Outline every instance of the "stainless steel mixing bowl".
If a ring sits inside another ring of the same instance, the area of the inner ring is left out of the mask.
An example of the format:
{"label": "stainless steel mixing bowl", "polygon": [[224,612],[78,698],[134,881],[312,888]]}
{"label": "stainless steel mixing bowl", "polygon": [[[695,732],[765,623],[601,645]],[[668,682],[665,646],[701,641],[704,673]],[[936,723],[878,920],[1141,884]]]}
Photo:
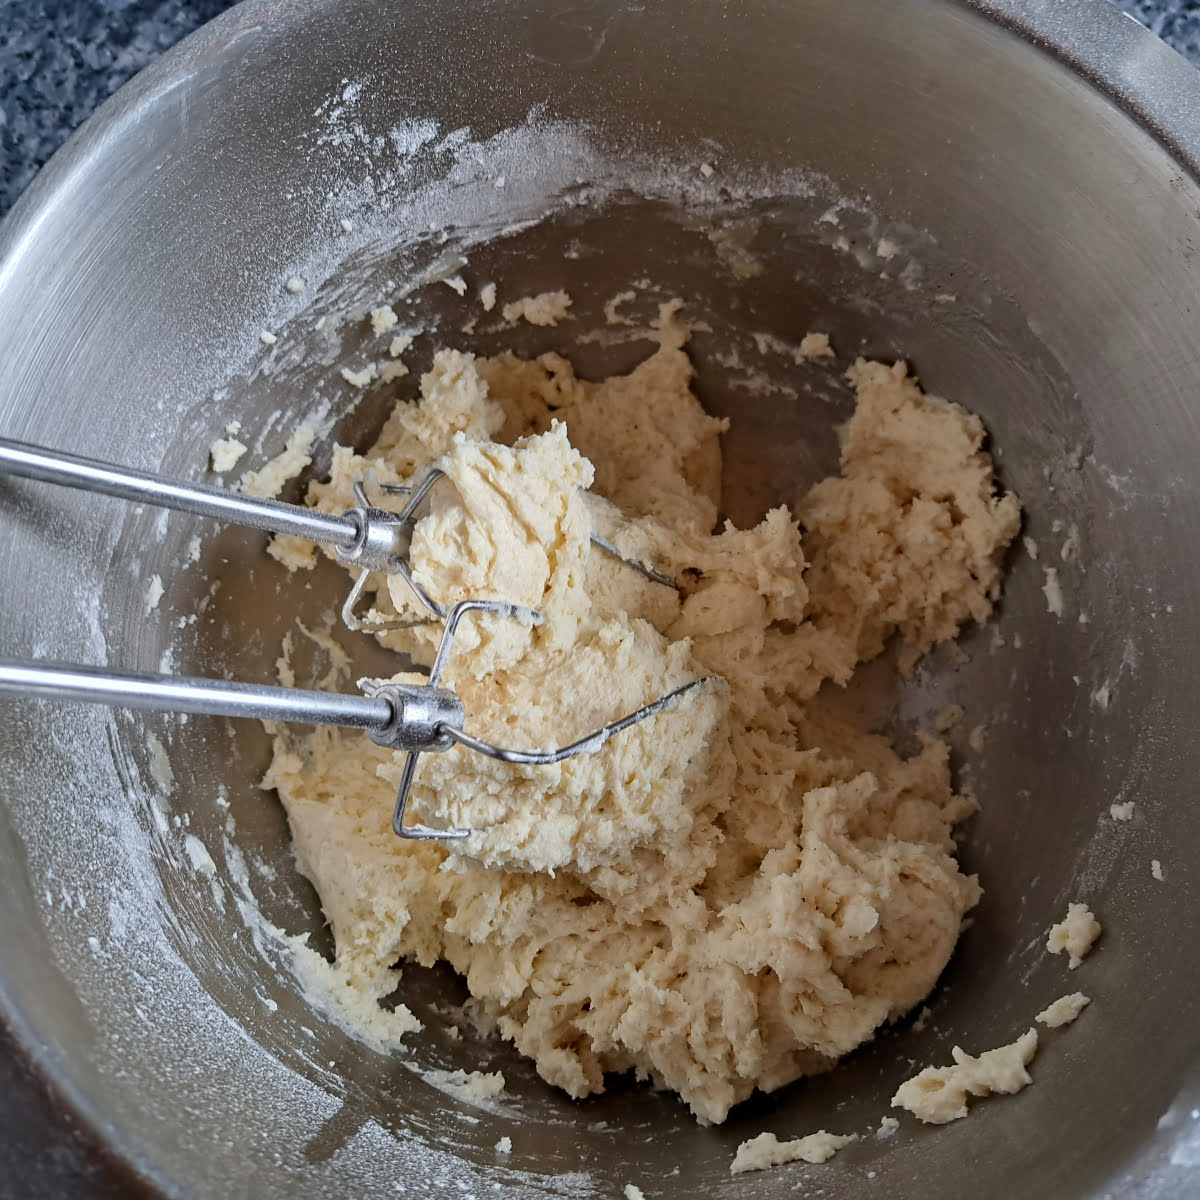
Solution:
{"label": "stainless steel mixing bowl", "polygon": [[[6,434],[195,478],[213,439],[236,417],[257,458],[274,453],[297,418],[325,412],[324,432],[364,440],[412,379],[361,399],[331,364],[364,361],[362,310],[387,295],[421,328],[414,363],[444,343],[488,350],[508,336],[459,328],[478,306],[436,278],[498,279],[503,296],[564,285],[576,296],[574,325],[521,334],[520,348],[575,347],[614,291],[645,276],[712,326],[694,340],[702,398],[735,419],[725,508],[743,521],[828,469],[846,392],[831,373],[756,358],[750,334],[828,330],[841,354],[910,355],[927,386],[981,413],[1041,555],[1018,549],[996,628],[967,635],[967,663],[938,658],[904,689],[869,680],[856,697],[874,721],[910,730],[951,700],[988,727],[984,753],[959,758],[984,810],[968,827],[962,855],[988,893],[923,1020],[888,1030],[832,1074],[743,1106],[723,1129],[698,1129],[674,1100],[618,1080],[609,1095],[578,1105],[549,1090],[506,1047],[445,1032],[462,986],[448,973],[407,971],[402,991],[429,1023],[405,1059],[357,1043],[302,999],[274,926],[328,948],[313,895],[291,863],[281,811],[257,786],[268,752],[260,729],[9,703],[0,730],[0,1000],[15,1035],[83,1122],[145,1179],[170,1196],[489,1195],[497,1184],[533,1195],[612,1196],[633,1182],[649,1195],[1082,1197],[1195,1195],[1200,1140],[1195,699],[1199,618],[1200,75],[1106,4],[926,0],[542,5],[525,0],[459,5],[378,0],[250,0],[186,42],[109,102],[34,183],[0,233],[0,430]],[[29,484],[3,483],[0,651],[265,679],[294,613],[315,621],[339,585],[335,570],[289,580],[253,538]],[[731,1152],[747,1135],[869,1130],[912,1068],[1011,1040],[1049,1000],[1080,987],[1095,999],[1076,1026],[1044,1039],[1031,1088],[943,1129],[906,1124],[886,1143],[866,1134],[829,1164],[729,1179]],[[499,1116],[466,1108],[414,1073],[429,1067],[503,1068],[511,1094]],[[1042,951],[1047,927],[1082,897],[1106,926],[1100,949],[1075,973]],[[645,344],[583,342],[580,367],[594,374],[633,362]],[[1046,568],[1063,586],[1062,617],[1047,612]],[[1113,801],[1136,802],[1130,824],[1108,818]],[[156,610],[143,599],[155,573],[167,590]]]}

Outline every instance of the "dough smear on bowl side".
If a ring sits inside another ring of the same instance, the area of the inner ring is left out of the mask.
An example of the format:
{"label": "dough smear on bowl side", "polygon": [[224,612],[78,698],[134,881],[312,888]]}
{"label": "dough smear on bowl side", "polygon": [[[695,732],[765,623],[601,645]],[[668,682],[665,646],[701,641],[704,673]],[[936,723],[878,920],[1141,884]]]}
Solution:
{"label": "dough smear on bowl side", "polygon": [[[1020,525],[1017,499],[997,488],[980,421],[956,405],[923,393],[904,365],[859,361],[848,372],[858,404],[842,435],[842,471],[815,486],[794,513],[777,507],[752,529],[715,528],[724,423],[705,414],[692,391],[687,329],[672,303],[659,313],[656,351],[629,374],[587,383],[561,355],[479,357],[443,349],[422,381],[420,403],[399,403],[365,456],[336,447],[329,479],[311,486],[310,503],[340,513],[368,468],[384,483],[407,483],[433,459],[446,472],[412,538],[412,572],[436,600],[497,597],[543,611],[542,626],[485,615],[463,622],[446,676],[465,704],[468,731],[504,745],[559,746],[694,678],[710,677],[700,690],[592,753],[544,769],[508,765],[457,749],[423,758],[411,801],[415,819],[479,830],[461,843],[399,840],[390,827],[398,760],[353,732],[278,733],[265,785],[278,789],[289,815],[298,863],[317,888],[337,942],[333,972],[357,1005],[395,991],[399,961],[447,961],[465,976],[476,1006],[552,1082],[576,1098],[603,1091],[605,1073],[631,1071],[679,1094],[702,1123],[721,1122],[736,1102],[828,1067],[927,996],[981,888],[957,868],[952,830],[975,806],[952,790],[945,743],[927,736],[913,758],[841,721],[822,702],[822,685],[844,684],[898,632],[903,670],[970,621],[987,621],[1001,586],[1001,555]],[[680,581],[679,594],[592,548],[592,530]],[[428,665],[440,631],[424,627],[378,635],[385,646]],[[400,578],[378,585],[372,603],[383,615],[422,616]]]}

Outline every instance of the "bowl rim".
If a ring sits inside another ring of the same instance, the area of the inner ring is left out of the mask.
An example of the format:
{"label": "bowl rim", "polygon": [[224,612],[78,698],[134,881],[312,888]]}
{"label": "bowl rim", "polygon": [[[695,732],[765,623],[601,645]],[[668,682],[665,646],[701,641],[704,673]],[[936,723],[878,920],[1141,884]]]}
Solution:
{"label": "bowl rim", "polygon": [[[1110,0],[1061,0],[1050,6],[1042,0],[933,0],[945,8],[963,10],[1013,34],[1036,51],[1048,55],[1109,100],[1165,150],[1192,181],[1200,183],[1200,70]],[[242,0],[172,46],[110,96],[71,135],[40,170],[0,223],[0,290],[20,270],[21,260],[60,194],[70,191],[129,124],[141,122],[146,111],[209,65],[220,61],[238,41],[269,25],[294,25],[338,0],[305,0],[281,5],[278,0]],[[0,1051],[9,1050],[18,1069],[27,1076],[72,1137],[112,1171],[124,1192],[154,1197],[185,1197],[191,1195],[146,1157],[144,1148],[91,1101],[53,1050],[38,1035],[34,1021],[9,992],[0,973]],[[1124,1183],[1151,1182],[1158,1154],[1153,1149],[1137,1165],[1131,1164]]]}

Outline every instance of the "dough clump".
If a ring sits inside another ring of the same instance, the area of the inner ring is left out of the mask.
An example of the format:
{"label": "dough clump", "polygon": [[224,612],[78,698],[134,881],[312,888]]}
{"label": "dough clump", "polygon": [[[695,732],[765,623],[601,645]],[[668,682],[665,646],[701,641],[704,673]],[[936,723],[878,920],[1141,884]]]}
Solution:
{"label": "dough clump", "polygon": [[826,1162],[840,1149],[854,1140],[854,1135],[839,1136],[821,1130],[802,1138],[780,1142],[774,1134],[767,1132],[740,1144],[729,1172],[735,1174],[764,1169],[798,1160],[814,1164]]}
{"label": "dough clump", "polygon": [[[399,758],[353,732],[278,733],[266,786],[278,788],[289,813],[298,863],[317,888],[336,940],[335,971],[350,994],[378,999],[396,990],[398,962],[446,960],[468,980],[474,1011],[534,1060],[542,1077],[578,1098],[603,1090],[605,1073],[631,1071],[679,1094],[702,1123],[721,1122],[736,1102],[828,1067],[925,997],[947,961],[980,887],[957,868],[952,830],[975,806],[951,789],[947,745],[927,735],[912,758],[836,717],[820,695],[901,634],[905,669],[968,620],[985,621],[1001,586],[1000,556],[1020,524],[1017,500],[997,490],[981,423],[958,406],[924,394],[902,364],[857,363],[849,372],[859,402],[843,433],[841,473],[815,486],[795,514],[777,507],[750,530],[717,525],[723,422],[705,414],[692,392],[686,328],[667,305],[659,317],[656,352],[627,375],[588,383],[561,356],[480,358],[444,349],[422,381],[420,403],[400,403],[365,456],[337,446],[328,480],[311,487],[309,502],[338,513],[352,503],[351,484],[373,470],[380,483],[410,484],[435,460],[445,473],[412,537],[412,575],[440,602],[496,597],[540,610],[542,624],[475,614],[461,625],[445,678],[464,701],[468,732],[512,748],[563,745],[696,678],[708,681],[670,708],[614,738],[600,751],[540,769],[504,764],[458,748],[422,758],[409,806],[415,819],[478,830],[461,843],[402,841],[390,829]],[[378,581],[371,603],[378,614],[418,621],[425,615],[400,577]],[[384,645],[427,667],[441,631],[428,624],[379,635]],[[679,592],[652,581],[591,543],[593,532],[679,581]]]}
{"label": "dough clump", "polygon": [[1061,997],[1035,1016],[1034,1020],[1050,1028],[1058,1028],[1072,1023],[1090,1002],[1090,998],[1082,993],[1076,992]]}
{"label": "dough clump", "polygon": [[[555,326],[567,316],[567,312],[573,301],[567,293],[560,290],[547,292],[525,297],[504,305],[502,314],[505,321],[514,322],[522,319],[536,326]],[[489,307],[485,301],[485,310]]]}
{"label": "dough clump", "polygon": [[1102,931],[1101,926],[1085,903],[1069,903],[1067,917],[1050,928],[1047,943],[1048,953],[1057,954],[1067,951],[1069,957],[1069,969],[1076,969],[1089,952]]}
{"label": "dough clump", "polygon": [[967,1116],[967,1097],[981,1097],[990,1094],[1015,1094],[1032,1082],[1027,1067],[1036,1053],[1038,1042],[1037,1032],[1031,1028],[1014,1042],[973,1057],[956,1046],[952,1049],[953,1066],[927,1068],[901,1085],[893,1097],[891,1105],[906,1109],[927,1123],[942,1124]]}

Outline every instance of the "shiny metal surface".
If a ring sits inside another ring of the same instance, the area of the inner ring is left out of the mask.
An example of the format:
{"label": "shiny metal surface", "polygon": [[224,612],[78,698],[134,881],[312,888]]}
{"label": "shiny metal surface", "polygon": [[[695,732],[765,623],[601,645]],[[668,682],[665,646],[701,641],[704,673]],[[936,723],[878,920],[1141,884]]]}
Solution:
{"label": "shiny metal surface", "polygon": [[78,703],[96,703],[118,708],[143,709],[272,721],[291,721],[359,728],[373,733],[393,730],[396,708],[385,695],[365,696],[275,687],[249,683],[117,671],[50,662],[29,662],[2,658],[0,662],[0,696],[25,700],[52,699]]}
{"label": "shiny metal surface", "polygon": [[[562,11],[515,0],[462,7],[377,0],[251,0],[202,32],[118,94],[54,161],[0,229],[0,433],[187,479],[201,476],[209,442],[236,415],[260,458],[278,452],[290,425],[327,405],[334,437],[369,445],[391,399],[343,387],[337,368],[370,352],[361,314],[392,295],[415,327],[414,376],[437,344],[570,352],[586,376],[628,367],[646,345],[579,343],[614,292],[647,275],[661,288],[628,309],[644,320],[659,299],[680,294],[712,329],[693,338],[700,394],[713,412],[732,416],[724,509],[743,522],[829,469],[847,394],[835,375],[754,358],[753,333],[830,332],[842,366],[857,353],[910,356],[927,386],[980,412],[1040,556],[1017,550],[997,627],[967,636],[967,663],[932,663],[907,687],[852,695],[882,725],[911,731],[952,701],[987,729],[984,754],[956,758],[983,809],[966,830],[962,856],[987,893],[923,1021],[887,1030],[834,1073],[742,1107],[721,1130],[698,1129],[670,1099],[618,1080],[611,1094],[579,1106],[550,1091],[501,1044],[446,1032],[459,987],[449,975],[406,968],[401,993],[427,1024],[406,1059],[377,1054],[310,1009],[288,971],[288,951],[244,911],[327,949],[322,917],[291,861],[282,816],[257,786],[269,757],[265,738],[218,722],[79,718],[63,707],[32,708],[0,729],[0,994],[6,1021],[86,1122],[165,1195],[477,1194],[614,1196],[632,1182],[651,1195],[886,1197],[1175,1198],[1194,1191],[1200,1102],[1197,930],[1196,701],[1198,598],[1200,83],[1185,63],[1104,3],[812,0],[725,5],[589,3]],[[195,568],[180,568],[199,525],[73,496],[50,508],[34,487],[3,482],[0,652],[265,678],[296,615],[314,630],[342,584],[332,564],[301,595],[255,544],[210,537]],[[1051,999],[1080,988],[1094,999],[1075,1027],[1045,1036],[1030,1088],[950,1126],[871,1137],[897,1083],[916,1067],[1012,1040]],[[576,321],[554,330],[460,332],[470,309],[438,279],[459,271],[510,296],[566,286]],[[736,1143],[765,1129],[790,1137],[820,1128],[864,1134],[831,1163],[729,1179]],[[1106,930],[1099,948],[1075,973],[1042,951],[1046,929],[1074,899],[1089,899]],[[413,1068],[504,1070],[507,1098],[499,1116],[463,1108]],[[166,746],[176,780],[168,795],[151,777],[148,734]],[[185,828],[213,853],[216,876],[195,873],[181,846]],[[151,621],[140,598],[149,573],[176,580]],[[1064,617],[1046,612],[1046,569],[1062,583]],[[388,667],[355,642],[355,672],[382,674]],[[329,666],[316,648],[296,669],[314,682]],[[1108,805],[1133,800],[1133,822],[1113,823]],[[738,275],[733,244],[760,268]],[[759,387],[732,358],[763,368]],[[337,337],[316,322],[340,313]]]}
{"label": "shiny metal surface", "polygon": [[368,511],[351,510],[357,517],[336,517],[266,498],[260,498],[202,484],[182,484],[154,473],[127,469],[81,456],[0,438],[0,473],[83,490],[98,494],[218,519],[245,527],[329,543],[351,562],[365,561],[381,570],[397,552],[395,541],[386,526],[372,528]]}

